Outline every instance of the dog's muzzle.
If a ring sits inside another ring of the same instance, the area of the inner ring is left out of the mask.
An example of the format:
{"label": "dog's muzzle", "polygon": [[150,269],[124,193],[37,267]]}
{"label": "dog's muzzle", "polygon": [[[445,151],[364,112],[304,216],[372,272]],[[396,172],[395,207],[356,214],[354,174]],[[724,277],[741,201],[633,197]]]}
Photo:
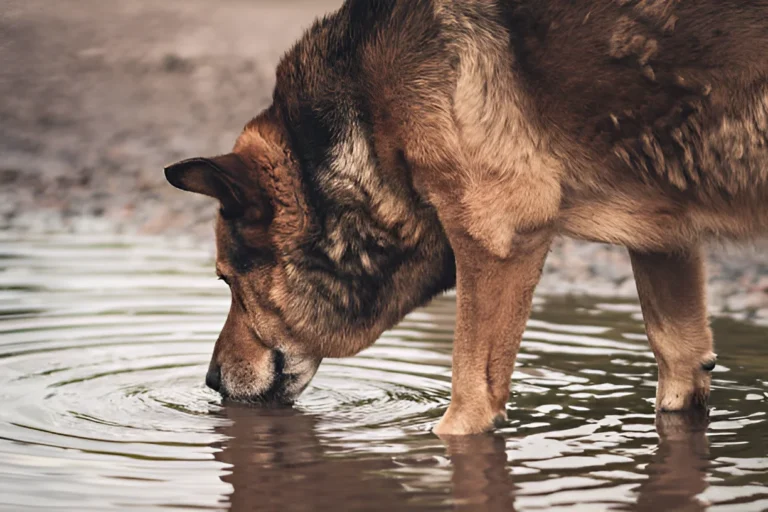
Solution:
{"label": "dog's muzzle", "polygon": [[242,361],[230,366],[211,362],[205,380],[207,386],[221,394],[223,398],[237,401],[271,406],[292,405],[308,385],[315,374],[320,362],[311,359],[290,357],[278,350],[271,350],[265,361],[253,363]]}

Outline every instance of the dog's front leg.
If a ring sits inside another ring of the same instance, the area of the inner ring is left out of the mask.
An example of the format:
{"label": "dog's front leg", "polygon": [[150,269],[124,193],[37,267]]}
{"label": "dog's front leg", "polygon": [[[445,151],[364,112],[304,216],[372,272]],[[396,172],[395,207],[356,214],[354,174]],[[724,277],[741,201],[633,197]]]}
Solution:
{"label": "dog's front leg", "polygon": [[658,380],[656,406],[658,411],[675,411],[706,406],[710,388],[711,373],[716,361],[713,351],[713,341],[707,317],[704,264],[700,249],[696,247],[680,254],[630,252],[636,282],[646,326],[647,335],[658,364]]}
{"label": "dog's front leg", "polygon": [[448,236],[455,254],[457,270],[457,322],[453,350],[452,399],[448,411],[434,430],[439,436],[475,434],[490,430],[499,422],[506,418],[505,405],[508,398],[511,375],[523,333],[530,311],[533,293],[540,277],[542,267],[552,239],[549,229],[515,235],[508,255],[502,258],[488,251],[486,247],[464,232],[449,232]]}

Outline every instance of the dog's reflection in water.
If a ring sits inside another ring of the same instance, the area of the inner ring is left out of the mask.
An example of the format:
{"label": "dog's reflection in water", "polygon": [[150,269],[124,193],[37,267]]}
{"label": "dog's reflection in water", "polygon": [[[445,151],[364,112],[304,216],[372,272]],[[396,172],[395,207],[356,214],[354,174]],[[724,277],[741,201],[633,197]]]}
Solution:
{"label": "dog's reflection in water", "polygon": [[706,412],[699,411],[687,413],[659,414],[656,419],[656,429],[659,436],[659,446],[651,461],[644,469],[649,478],[641,484],[636,509],[646,511],[674,510],[681,511],[693,511],[704,510],[708,507],[696,498],[708,487],[707,474],[711,464],[709,460],[709,443],[705,432],[710,421]]}
{"label": "dog's reflection in water", "polygon": [[[435,437],[427,452],[450,457],[450,468],[436,468],[432,465],[415,469],[419,475],[403,471],[403,464],[390,457],[374,454],[342,455],[334,442],[325,443],[318,431],[318,418],[290,409],[259,409],[236,405],[225,407],[222,413],[229,422],[216,430],[228,439],[215,444],[215,459],[230,466],[220,478],[233,487],[227,504],[231,510],[365,510],[374,511],[443,509],[450,504],[461,510],[512,510],[513,486],[509,476],[503,437],[490,435],[446,440],[444,445]],[[434,478],[440,485],[419,485],[419,493],[413,492],[411,484],[422,476],[428,481]]]}
{"label": "dog's reflection in water", "polygon": [[231,466],[221,478],[234,488],[228,498],[231,510],[297,511],[308,510],[391,510],[405,510],[418,508],[409,504],[412,497],[397,480],[383,475],[386,471],[396,469],[396,464],[388,458],[378,457],[345,456],[326,449],[317,435],[317,418],[291,409],[262,409],[234,405],[226,407],[222,413],[231,423],[216,429],[229,439],[217,444],[216,459]]}
{"label": "dog's reflection in water", "polygon": [[[230,510],[364,510],[375,511],[431,509],[440,504],[451,509],[494,512],[515,510],[515,486],[503,436],[493,435],[445,438],[427,450],[450,459],[450,468],[416,473],[408,471],[402,473],[403,465],[390,457],[373,454],[342,455],[337,448],[328,448],[318,434],[316,417],[290,409],[257,409],[239,406],[228,406],[222,411],[230,423],[216,430],[229,439],[217,444],[215,458],[231,466],[221,478],[234,488],[228,498]],[[708,446],[706,435],[707,419],[705,415],[675,415],[659,415],[656,425],[660,440],[658,449],[643,470],[648,477],[637,489],[637,501],[627,508],[634,510],[702,510],[706,507],[695,498],[707,488]],[[417,485],[419,492],[413,492],[413,482],[422,477],[426,480],[434,479],[436,485]]]}
{"label": "dog's reflection in water", "polygon": [[[709,445],[706,432],[709,421],[707,413],[702,411],[682,414],[659,414],[656,418],[655,425],[659,440],[658,447],[643,472],[647,477],[638,488],[636,501],[625,508],[632,510],[657,512],[663,510],[688,511],[692,512],[704,510],[708,507],[696,498],[708,487],[707,478],[709,466]],[[445,438],[445,444],[452,463],[453,473],[451,480],[452,500],[457,509],[466,510],[493,511],[514,510],[515,487],[510,470],[512,462],[508,462],[506,451],[507,443],[501,436],[483,435],[485,436]],[[611,490],[606,489],[606,499],[611,500]]]}
{"label": "dog's reflection in water", "polygon": [[486,511],[514,511],[514,486],[507,459],[505,438],[498,435],[486,434],[477,436],[444,437],[444,441],[453,471],[451,479],[451,498],[457,510]]}

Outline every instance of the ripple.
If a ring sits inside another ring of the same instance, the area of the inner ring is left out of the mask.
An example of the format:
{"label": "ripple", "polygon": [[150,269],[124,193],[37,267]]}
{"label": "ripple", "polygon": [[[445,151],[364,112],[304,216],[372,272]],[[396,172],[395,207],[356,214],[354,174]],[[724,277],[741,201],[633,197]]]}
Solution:
{"label": "ripple", "polygon": [[[627,507],[633,503],[662,499],[686,505],[700,501],[723,506],[761,506],[768,497],[765,363],[762,329],[739,324],[713,378],[714,404],[708,433],[677,418],[656,419],[652,409],[656,369],[633,304],[539,299],[518,360],[508,407],[509,424],[492,436],[444,444],[429,432],[449,404],[455,296],[445,296],[411,315],[356,358],[326,361],[294,409],[267,410],[226,404],[202,383],[213,346],[230,304],[226,287],[214,279],[210,254],[149,239],[0,239],[0,458],[0,505],[16,509],[67,505],[100,510],[111,507],[164,508],[233,508],[244,492],[248,503],[280,503],[284,509],[301,509],[308,496],[329,509],[357,501],[407,509],[431,508],[501,499],[502,509],[552,509],[591,504],[591,508]],[[732,324],[714,322],[718,337],[727,338]],[[687,469],[666,483],[658,477],[680,466]]]}

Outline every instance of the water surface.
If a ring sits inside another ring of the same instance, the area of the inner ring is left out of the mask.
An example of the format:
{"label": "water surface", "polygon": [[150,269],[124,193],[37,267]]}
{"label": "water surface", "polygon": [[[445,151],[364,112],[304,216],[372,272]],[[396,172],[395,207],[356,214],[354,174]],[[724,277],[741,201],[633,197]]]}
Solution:
{"label": "water surface", "polygon": [[453,297],[443,297],[411,316],[356,358],[326,361],[294,410],[268,410],[225,405],[202,384],[214,341],[227,315],[229,298],[225,285],[215,279],[210,255],[193,247],[145,239],[0,237],[0,507],[9,510],[39,509],[98,510],[119,509],[348,510],[439,510],[768,510],[768,327],[720,319],[714,323],[721,363],[714,375],[711,418],[668,415],[657,421],[652,409],[656,368],[644,335],[637,304],[585,299],[538,298],[515,373],[508,408],[510,424],[494,434],[444,443],[429,432],[449,404],[451,343],[455,305]]}

